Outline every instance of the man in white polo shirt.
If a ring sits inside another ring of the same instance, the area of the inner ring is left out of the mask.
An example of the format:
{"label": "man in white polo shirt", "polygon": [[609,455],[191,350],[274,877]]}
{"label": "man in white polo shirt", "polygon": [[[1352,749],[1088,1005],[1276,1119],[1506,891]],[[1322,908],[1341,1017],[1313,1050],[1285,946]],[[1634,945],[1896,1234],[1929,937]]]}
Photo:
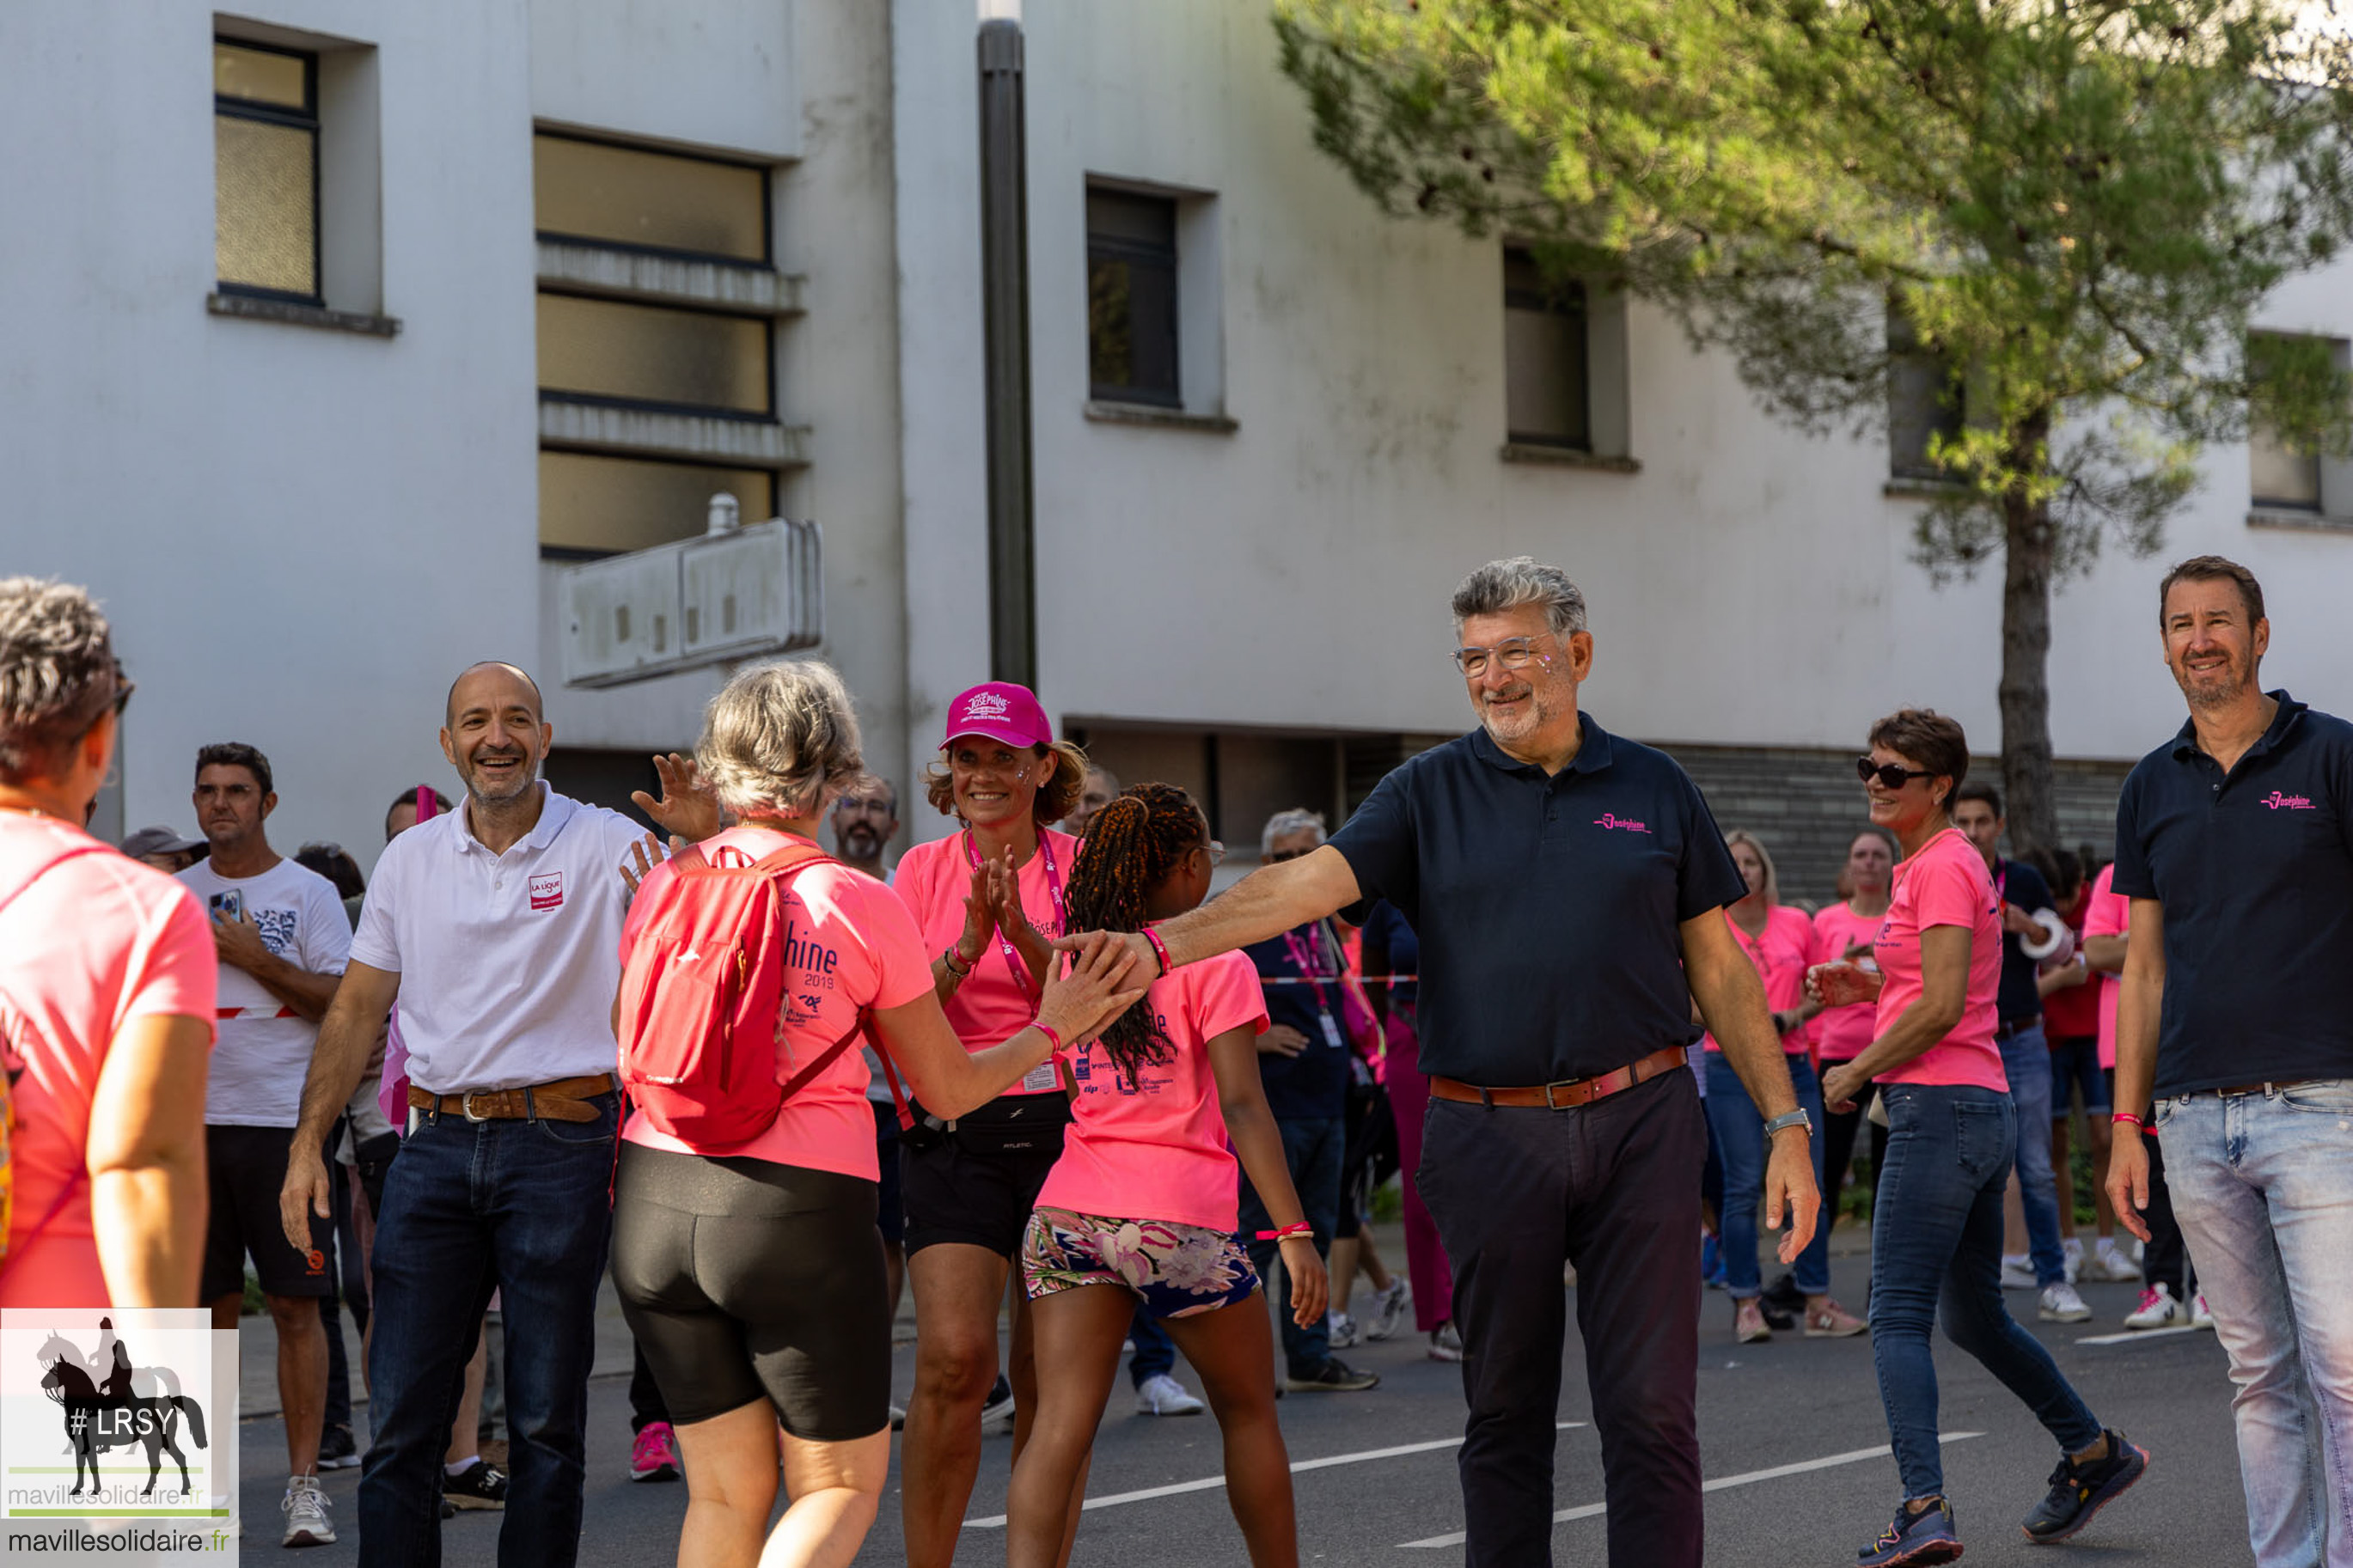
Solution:
{"label": "man in white polo shirt", "polygon": [[327,1208],[321,1142],[361,1078],[377,1032],[396,998],[408,1053],[410,1131],[387,1173],[374,1257],[375,1315],[370,1355],[372,1438],[357,1498],[363,1567],[438,1561],[440,1486],[452,1398],[493,1290],[502,1292],[510,1463],[501,1568],[575,1563],[580,1536],[586,1385],[594,1357],[593,1303],[606,1263],[617,1111],[611,1021],[628,889],[617,870],[645,839],[630,818],[556,795],[535,776],[552,737],[537,687],[520,668],[486,662],[461,673],[448,695],[441,747],[467,787],[466,804],[390,841],[369,888],[343,984],[320,1034],[281,1196],[281,1217],[290,1236]]}

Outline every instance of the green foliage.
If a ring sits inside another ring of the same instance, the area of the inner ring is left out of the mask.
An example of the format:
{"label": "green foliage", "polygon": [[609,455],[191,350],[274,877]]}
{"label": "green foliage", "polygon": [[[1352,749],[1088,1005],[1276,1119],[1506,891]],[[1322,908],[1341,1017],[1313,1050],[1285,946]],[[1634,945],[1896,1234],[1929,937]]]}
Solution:
{"label": "green foliage", "polygon": [[2332,259],[2353,237],[2353,51],[2330,0],[1278,0],[1282,67],[1307,94],[1317,141],[1382,207],[1532,242],[1546,268],[1620,284],[1671,310],[1697,344],[1724,349],[1767,405],[1807,430],[1877,427],[1888,410],[1890,306],[1943,366],[1968,427],[1933,453],[1957,486],[1921,519],[1915,553],[1937,574],[1971,571],[2029,531],[2056,574],[2084,568],[2106,540],[2144,553],[2189,489],[2198,445],[2244,435],[2250,409],[2316,447],[2353,447],[2353,384],[2314,339],[2248,339],[2249,315],[2284,278]]}

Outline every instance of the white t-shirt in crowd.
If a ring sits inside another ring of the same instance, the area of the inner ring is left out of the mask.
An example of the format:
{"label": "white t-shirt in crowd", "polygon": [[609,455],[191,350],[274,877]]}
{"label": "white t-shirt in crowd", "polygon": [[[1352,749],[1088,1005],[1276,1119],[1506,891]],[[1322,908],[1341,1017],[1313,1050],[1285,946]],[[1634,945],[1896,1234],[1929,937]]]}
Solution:
{"label": "white t-shirt in crowd", "polygon": [[[206,1124],[292,1128],[298,1124],[302,1087],[314,1049],[319,1026],[299,1015],[249,973],[226,962],[219,963],[217,988],[217,1042],[210,1061],[206,1112]],[[352,938],[341,897],[328,879],[288,858],[253,878],[233,879],[219,876],[209,860],[200,861],[176,876],[212,916],[223,911],[223,900],[235,895],[269,952],[304,972],[340,975],[345,969]]]}
{"label": "white t-shirt in crowd", "polygon": [[628,893],[619,871],[645,830],[627,816],[564,797],[543,784],[544,807],[533,830],[501,855],[493,856],[470,830],[466,805],[395,837],[378,861],[350,952],[353,961],[400,974],[399,1021],[412,1084],[436,1094],[515,1088],[617,1068],[611,1014],[619,979],[619,949]]}

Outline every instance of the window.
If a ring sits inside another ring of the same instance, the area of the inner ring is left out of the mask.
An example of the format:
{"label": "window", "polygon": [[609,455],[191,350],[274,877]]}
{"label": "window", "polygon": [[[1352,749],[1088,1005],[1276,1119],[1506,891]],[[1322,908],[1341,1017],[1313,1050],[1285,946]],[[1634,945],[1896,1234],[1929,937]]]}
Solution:
{"label": "window", "polygon": [[1092,186],[1087,192],[1090,395],[1094,400],[1182,408],[1178,322],[1178,203],[1174,198]]}
{"label": "window", "polygon": [[764,320],[543,292],[537,309],[539,384],[545,394],[713,411],[765,415],[772,411],[770,324]]}
{"label": "window", "polygon": [[776,514],[776,475],[765,470],[568,451],[543,450],[540,455],[540,541],[543,553],[579,557],[638,550],[702,532],[710,497],[723,491],[735,495],[744,523],[764,521]]}
{"label": "window", "polygon": [[320,278],[318,61],[315,56],[274,47],[215,39],[216,210],[216,275],[221,290],[311,303],[322,300]]}
{"label": "window", "polygon": [[[2324,462],[2316,443],[2297,438],[2258,416],[2250,432],[2251,500],[2255,509],[2317,513],[2324,511]],[[2276,352],[2312,343],[2311,338],[2299,340],[2277,333],[2253,333],[2248,345],[2251,369],[2258,368]],[[2329,344],[2341,366],[2346,357],[2346,344]]]}
{"label": "window", "polygon": [[534,136],[535,227],[547,236],[762,264],[770,258],[766,170],[755,166],[628,148],[543,132]]}
{"label": "window", "polygon": [[[733,493],[747,524],[777,515],[777,465],[792,463],[778,426],[774,316],[720,289],[687,299],[621,282],[543,274],[536,309],[538,379],[543,407],[539,537],[543,554],[578,557],[638,550],[702,532],[711,495]],[[534,135],[534,226],[545,242],[692,259],[696,275],[772,276],[767,168],[543,132]],[[579,404],[628,411],[628,420],[580,427]],[[728,454],[711,462],[681,457],[696,451]]]}
{"label": "window", "polygon": [[1949,357],[1922,343],[1911,321],[1893,301],[1887,312],[1887,341],[1889,352],[1889,449],[1892,478],[1940,480],[1953,477],[1929,456],[1934,438],[1957,439],[1966,425],[1962,390],[1954,383]]}
{"label": "window", "polygon": [[1581,280],[1547,280],[1529,250],[1508,247],[1504,253],[1507,440],[1513,444],[1593,449],[1587,290]]}

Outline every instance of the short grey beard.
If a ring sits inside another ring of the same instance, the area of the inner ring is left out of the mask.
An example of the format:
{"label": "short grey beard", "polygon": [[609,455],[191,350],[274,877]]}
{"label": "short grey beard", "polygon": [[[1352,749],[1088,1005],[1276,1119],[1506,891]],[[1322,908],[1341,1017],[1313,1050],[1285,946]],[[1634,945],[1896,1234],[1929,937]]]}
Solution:
{"label": "short grey beard", "polygon": [[526,772],[517,788],[509,795],[496,796],[485,793],[477,784],[475,774],[470,770],[465,780],[469,796],[476,805],[493,811],[512,805],[525,796],[539,781],[536,768],[533,767]]}

